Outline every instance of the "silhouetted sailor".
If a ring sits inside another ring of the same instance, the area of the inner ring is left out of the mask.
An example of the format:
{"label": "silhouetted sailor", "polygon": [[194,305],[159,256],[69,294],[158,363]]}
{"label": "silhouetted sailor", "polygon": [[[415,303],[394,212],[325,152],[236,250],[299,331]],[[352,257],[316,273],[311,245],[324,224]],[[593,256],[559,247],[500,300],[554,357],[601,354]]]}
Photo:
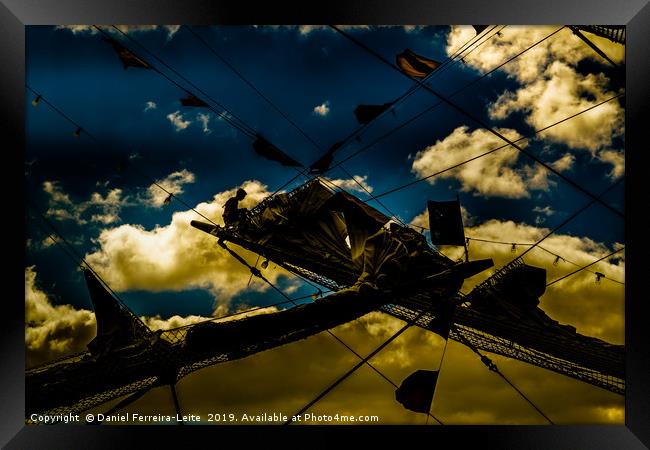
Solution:
{"label": "silhouetted sailor", "polygon": [[226,226],[234,225],[241,221],[245,215],[246,209],[244,208],[238,208],[238,203],[245,198],[247,194],[244,189],[240,188],[236,193],[236,195],[227,200],[224,206],[223,219]]}

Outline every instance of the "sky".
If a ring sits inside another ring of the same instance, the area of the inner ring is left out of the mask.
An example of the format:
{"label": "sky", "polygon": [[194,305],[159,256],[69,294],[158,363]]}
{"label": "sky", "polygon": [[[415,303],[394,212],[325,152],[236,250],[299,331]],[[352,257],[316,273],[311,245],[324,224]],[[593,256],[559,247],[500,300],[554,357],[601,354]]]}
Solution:
{"label": "sky", "polygon": [[[126,304],[152,328],[167,328],[283,300],[218,247],[214,239],[189,225],[199,215],[177,200],[166,206],[159,185],[219,224],[224,203],[241,186],[250,194],[242,204],[249,208],[296,176],[296,171],[260,157],[252,150],[252,139],[223,119],[234,116],[305,166],[315,162],[328,148],[359,128],[352,110],[358,105],[391,102],[412,87],[411,81],[341,35],[325,26],[242,26],[192,27],[211,49],[184,26],[127,26],[101,29],[157,68],[124,68],[112,47],[93,26],[30,26],[26,28],[27,58],[25,187],[29,201],[112,287]],[[568,30],[559,26],[495,26],[478,35],[472,26],[347,26],[344,30],[392,62],[404,48],[441,62],[464,47],[463,58],[440,68],[430,79],[430,86],[510,139],[517,139],[594,106],[590,111],[521,142],[521,147],[588,191],[598,194],[624,178],[624,99],[610,99],[625,92],[610,65]],[[415,226],[427,226],[426,201],[461,199],[467,236],[486,240],[533,243],[591,199],[514,148],[505,149],[385,196],[370,205]],[[326,176],[363,200],[440,171],[504,144],[457,109],[442,104],[397,131],[389,132],[439,101],[421,88],[372,123],[336,154],[337,161],[365,149]],[[177,387],[185,410],[207,412],[217,405],[231,410],[296,410],[354,363],[356,358],[323,333],[301,342],[200,371],[183,379]],[[48,237],[41,218],[27,217],[26,268],[26,336],[28,365],[84,349],[95,333],[94,314],[78,264]],[[540,423],[540,417],[461,345],[451,342],[447,350],[433,412],[447,423]],[[575,326],[579,332],[622,345],[624,332],[624,256],[622,252],[546,290],[540,305],[552,318]],[[495,356],[494,360],[558,423],[623,422],[623,397],[523,363]],[[596,203],[546,240],[543,247],[563,257],[555,266],[555,256],[538,249],[527,255],[526,263],[546,268],[549,281],[625,246],[623,219]],[[424,416],[404,410],[386,382],[365,366],[318,405],[321,411],[378,413],[383,423],[424,423]],[[411,329],[372,361],[398,382],[416,369],[438,367],[444,340],[420,329]],[[381,313],[373,313],[334,329],[360,353],[368,353],[402,323]],[[527,247],[470,241],[471,259],[493,258],[498,269]],[[264,275],[293,297],[310,294],[314,289],[271,263]],[[152,410],[173,408],[168,392],[160,387],[129,408]],[[624,46],[589,35],[615,62],[624,63]],[[615,209],[625,211],[623,182],[602,198]],[[211,103],[215,110],[181,106],[187,90]],[[528,48],[532,48],[465,89],[466,85]],[[463,249],[441,247],[441,252],[458,259]],[[467,279],[464,293],[491,272]],[[241,250],[247,260],[254,264],[255,254]],[[126,170],[117,170],[123,160],[130,161]],[[607,277],[596,284],[594,271]],[[37,92],[43,100],[32,107]],[[300,178],[284,190],[299,186]]]}

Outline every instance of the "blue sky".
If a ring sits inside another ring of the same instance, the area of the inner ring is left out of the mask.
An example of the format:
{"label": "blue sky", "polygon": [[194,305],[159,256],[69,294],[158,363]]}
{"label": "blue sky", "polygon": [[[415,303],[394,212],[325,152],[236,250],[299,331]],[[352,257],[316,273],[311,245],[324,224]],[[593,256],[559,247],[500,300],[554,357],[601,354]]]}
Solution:
{"label": "blue sky", "polygon": [[[211,110],[181,106],[179,100],[185,93],[154,71],[131,68],[124,70],[111,46],[101,40],[101,34],[35,26],[27,28],[27,84],[97,138],[101,145],[84,135],[79,140],[71,136],[75,127],[43,103],[35,108],[28,104],[35,96],[27,90],[27,162],[35,161],[26,180],[28,194],[43,212],[47,210],[51,195],[43,191],[43,182],[55,181],[74,203],[84,202],[94,191],[103,195],[116,188],[135,200],[151,183],[133,171],[118,173],[115,168],[120,159],[138,153],[134,165],[149,176],[161,180],[174,171],[188,170],[196,180],[183,186],[182,198],[192,206],[247,180],[258,180],[273,191],[296,173],[291,169],[257,156],[251,148],[251,139],[217,118]],[[307,165],[326,149],[358,127],[352,111],[360,103],[382,103],[393,100],[408,89],[413,83],[330,29],[317,29],[304,34],[298,27],[225,26],[194,29],[199,34],[322,147],[318,150],[182,27],[172,35],[164,28],[129,35],[291,156]],[[455,178],[438,179],[434,185],[423,182],[381,199],[389,210],[408,222],[423,211],[427,200],[452,200],[458,191],[463,205],[478,223],[492,219],[552,227],[589,199],[554,176],[548,189],[534,190],[525,198],[483,195],[471,189],[462,191],[462,182]],[[414,155],[465,124],[470,132],[478,128],[472,121],[448,106],[442,105],[415,122],[386,138],[343,166],[350,174],[365,176],[375,195],[416,178],[412,165]],[[390,60],[405,47],[442,62],[447,56],[449,26],[416,28],[386,27],[349,31]],[[173,211],[187,209],[176,202],[165,208],[155,208],[133,201],[120,207],[118,220],[110,224],[91,222],[80,224],[72,220],[54,221],[65,237],[76,244],[80,254],[92,253],[101,229],[132,223],[148,229],[169,223]],[[27,249],[27,265],[37,265],[41,282],[62,302],[89,308],[81,277],[59,249]],[[523,135],[535,128],[525,122],[525,112],[515,113],[500,121],[491,120],[487,109],[504,91],[517,89],[522,83],[502,70],[453,98],[459,105],[496,127],[513,128]],[[193,289],[163,292],[124,292],[123,297],[138,314],[209,314],[214,298],[205,289]],[[597,204],[561,230],[566,234],[585,236],[609,246],[624,240],[622,220]],[[361,136],[336,155],[339,160],[437,101],[431,94],[421,89],[394,110],[373,123]],[[574,164],[565,174],[593,192],[599,193],[613,181],[607,176],[611,168],[586,152],[576,151]],[[432,78],[431,86],[448,95],[482,74],[472,64],[456,64]],[[564,143],[540,139],[530,143],[528,149],[546,161],[554,161],[572,149]],[[187,85],[134,43],[113,32],[113,36],[180,83]],[[623,210],[622,184],[606,198]],[[190,125],[178,131],[167,116],[176,112]],[[587,59],[579,70],[606,71],[604,64]],[[37,242],[43,237],[33,225],[28,227],[28,237]],[[204,132],[199,113],[209,114],[208,132]],[[546,217],[533,210],[552,206],[553,216]],[[328,175],[332,178],[350,178],[338,168]],[[313,111],[318,105],[326,105],[326,116]],[[247,293],[258,301],[267,302],[262,294]],[[521,155],[517,166],[532,164]],[[613,146],[622,144],[621,137],[613,139]],[[157,107],[145,110],[148,102],[154,102]]]}

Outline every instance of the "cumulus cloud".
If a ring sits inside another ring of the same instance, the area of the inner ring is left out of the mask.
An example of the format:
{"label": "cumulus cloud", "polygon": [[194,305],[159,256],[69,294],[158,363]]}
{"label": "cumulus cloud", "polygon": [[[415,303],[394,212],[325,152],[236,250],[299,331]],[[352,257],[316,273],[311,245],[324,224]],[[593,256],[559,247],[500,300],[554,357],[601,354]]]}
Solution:
{"label": "cumulus cloud", "polygon": [[144,202],[153,207],[161,207],[164,205],[169,193],[176,195],[183,193],[183,186],[186,184],[194,183],[195,179],[194,174],[186,169],[185,169],[171,173],[163,179],[157,180],[155,184],[150,185],[147,190],[147,195]]}
{"label": "cumulus cloud", "polygon": [[150,110],[155,109],[157,108],[157,104],[153,101],[147,101],[145,105],[144,112],[146,112]]}
{"label": "cumulus cloud", "polygon": [[[585,76],[578,73],[565,62],[555,61],[548,65],[540,78],[519,89],[514,93],[506,90],[489,109],[490,116],[495,119],[504,119],[514,112],[523,110],[527,115],[525,121],[537,130],[595,105],[616,95],[607,89],[607,78],[602,74],[589,74]],[[618,102],[611,101],[570,120],[543,131],[540,135],[545,139],[566,144],[572,148],[585,149],[595,154],[597,150],[611,144],[613,137],[622,135],[624,126],[624,111]]]}
{"label": "cumulus cloud", "polygon": [[[117,291],[139,289],[157,292],[165,290],[180,291],[195,288],[209,289],[217,299],[216,307],[227,305],[233,296],[247,289],[266,291],[269,287],[262,283],[248,285],[250,274],[247,268],[235,260],[227,252],[216,245],[215,238],[190,226],[190,221],[196,219],[206,221],[191,211],[174,212],[170,224],[148,230],[139,225],[127,225],[103,230],[96,241],[98,249],[88,254],[85,260]],[[235,194],[238,187],[216,194],[211,201],[198,204],[195,209],[216,223],[223,225],[222,215],[224,202]],[[241,185],[249,194],[239,206],[250,208],[269,194],[265,186],[257,181],[247,181]],[[263,273],[271,282],[277,283],[279,276],[290,277],[288,273],[279,268],[270,266]],[[252,264],[257,256],[232,244],[233,249]]]}
{"label": "cumulus cloud", "polygon": [[178,111],[174,111],[176,112],[171,113],[166,116],[167,118],[174,127],[177,132],[184,130],[193,122],[184,119],[183,115]]}
{"label": "cumulus cloud", "polygon": [[373,187],[367,183],[368,176],[366,175],[364,176],[354,175],[352,179],[337,179],[329,180],[331,183],[347,191],[354,191],[362,193],[373,193]]}
{"label": "cumulus cloud", "polygon": [[[514,91],[505,90],[488,109],[490,116],[497,120],[504,119],[516,112],[523,113],[527,123],[537,130],[613,97],[616,93],[610,88],[610,80],[602,73],[580,74],[577,69],[578,62],[588,59],[603,63],[603,59],[569,30],[564,29],[499,69],[517,81],[521,86]],[[624,134],[624,108],[615,100],[601,105],[590,111],[541,133],[539,137],[553,142],[565,144],[573,148],[586,150],[603,161],[614,165],[612,176],[617,173],[616,165],[611,162],[611,153],[604,153],[604,149],[612,145],[613,139]],[[470,52],[463,58],[468,65],[482,72],[488,71],[521,52],[559,28],[555,26],[509,26],[481,47],[481,52]],[[453,27],[447,39],[447,51],[449,55],[472,37],[474,30],[470,27]],[[589,38],[619,63],[623,62],[625,46],[588,34]]]}
{"label": "cumulus cloud", "polygon": [[[478,195],[512,198],[529,197],[529,189],[546,189],[549,185],[546,171],[540,166],[517,166],[520,151],[511,147],[507,147],[429,179],[429,183],[434,184],[437,178],[455,178],[461,182],[463,191],[473,191]],[[480,129],[470,131],[466,125],[455,129],[450,135],[417,153],[412,164],[412,171],[420,177],[427,176],[465,161],[502,145],[503,141],[486,130]],[[512,140],[522,137],[513,129],[498,129],[499,132]]]}
{"label": "cumulus cloud", "polygon": [[[599,62],[604,60],[569,30],[565,29],[532,48],[500,69],[512,77],[523,83],[535,81],[552,61],[560,61],[575,64],[584,59],[589,59]],[[464,59],[467,64],[482,72],[487,72],[512,57],[518,54],[558,29],[561,26],[515,26],[509,25],[500,31],[500,36],[495,36],[480,46],[480,51],[466,52]],[[468,41],[475,36],[475,31],[472,26],[452,26],[447,39],[447,54],[452,54]],[[599,45],[605,52],[614,57],[622,57],[624,53],[624,46],[612,42],[606,39],[598,39]]]}
{"label": "cumulus cloud", "polygon": [[209,127],[210,114],[200,113],[197,116],[197,120],[201,123],[203,132],[207,134],[211,133],[211,131]]}
{"label": "cumulus cloud", "polygon": [[561,172],[569,170],[572,168],[575,161],[575,157],[572,154],[568,153],[563,156],[551,164],[552,167]]}
{"label": "cumulus cloud", "polygon": [[154,316],[141,316],[140,318],[146,326],[153,330],[166,330],[185,326],[205,321],[211,319],[210,317],[199,316],[195,315],[183,316],[175,315],[163,320],[159,314]]}
{"label": "cumulus cloud", "polygon": [[609,150],[604,150],[599,153],[599,158],[603,161],[612,165],[612,169],[609,175],[612,179],[617,179],[624,175],[625,171],[625,160],[624,153],[619,151]]}
{"label": "cumulus cloud", "polygon": [[46,213],[49,216],[61,221],[66,220],[71,220],[82,226],[90,222],[100,223],[105,225],[114,223],[120,220],[119,213],[122,208],[129,204],[128,198],[123,197],[123,191],[118,188],[111,189],[104,195],[98,192],[93,192],[88,200],[76,203],[72,201],[69,195],[64,191],[59,182],[50,180],[43,183],[43,190],[49,197],[48,201],[49,207]]}
{"label": "cumulus cloud", "polygon": [[314,107],[313,109],[313,113],[322,117],[326,116],[330,113],[329,101],[326,101],[321,104]]}
{"label": "cumulus cloud", "polygon": [[53,305],[47,294],[39,288],[36,282],[36,271],[35,266],[25,268],[25,328],[26,360],[27,368],[52,359],[85,350],[85,346],[96,335],[96,325],[94,313],[88,310],[76,309],[69,305]]}

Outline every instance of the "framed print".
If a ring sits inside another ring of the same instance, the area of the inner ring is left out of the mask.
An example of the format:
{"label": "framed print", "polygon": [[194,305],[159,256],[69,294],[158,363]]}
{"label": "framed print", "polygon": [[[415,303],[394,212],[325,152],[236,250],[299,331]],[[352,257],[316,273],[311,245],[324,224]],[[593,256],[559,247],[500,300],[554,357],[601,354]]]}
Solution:
{"label": "framed print", "polygon": [[6,264],[12,289],[5,341],[3,444],[10,448],[47,448],[140,446],[155,436],[165,445],[182,445],[188,434],[208,440],[227,432],[235,439],[250,440],[249,427],[285,441],[289,436],[343,439],[358,433],[381,438],[389,433],[504,448],[647,448],[648,355],[640,277],[642,112],[647,109],[647,25],[650,9],[642,0],[621,5],[572,1],[561,6],[526,1],[485,4],[334,2],[308,11],[280,5],[192,1],[181,4],[70,2],[4,2],[2,9],[6,121],[8,173],[21,175],[4,190],[10,211],[22,211],[22,221],[11,219],[10,255],[22,255],[21,264]]}

